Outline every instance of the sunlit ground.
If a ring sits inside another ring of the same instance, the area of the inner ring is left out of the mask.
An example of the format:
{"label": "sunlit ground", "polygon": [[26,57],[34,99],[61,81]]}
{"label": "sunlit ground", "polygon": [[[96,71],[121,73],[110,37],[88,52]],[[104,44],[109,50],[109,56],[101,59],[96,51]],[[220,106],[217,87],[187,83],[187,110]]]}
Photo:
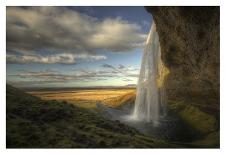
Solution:
{"label": "sunlit ground", "polygon": [[131,98],[131,97],[135,97],[135,89],[133,88],[129,88],[127,89],[89,89],[83,90],[85,89],[79,90],[72,90],[52,91],[36,91],[28,92],[31,94],[45,100],[53,100],[66,101],[70,103],[72,103],[81,107],[88,108],[95,108],[97,103],[100,103],[106,105],[110,107],[116,107],[123,103],[124,103],[124,101]]}

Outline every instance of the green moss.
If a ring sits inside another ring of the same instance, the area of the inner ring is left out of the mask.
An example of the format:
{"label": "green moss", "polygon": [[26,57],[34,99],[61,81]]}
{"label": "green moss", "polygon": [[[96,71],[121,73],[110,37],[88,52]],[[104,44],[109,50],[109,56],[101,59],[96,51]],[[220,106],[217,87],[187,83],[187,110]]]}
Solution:
{"label": "green moss", "polygon": [[175,145],[146,136],[141,134],[135,129],[123,124],[118,121],[114,121],[108,120],[96,114],[91,112],[87,109],[81,108],[65,102],[49,101],[44,101],[22,92],[17,89],[7,85],[7,127],[6,131],[7,135],[6,138],[7,148],[138,148],[145,147],[143,148],[162,147],[175,147]]}
{"label": "green moss", "polygon": [[204,147],[208,148],[212,147],[213,148],[217,148],[215,147],[219,148],[220,144],[220,133],[218,132],[215,132],[208,134],[206,137],[200,140],[199,140],[192,142],[192,145],[199,147]]}
{"label": "green moss", "polygon": [[216,130],[217,119],[215,117],[200,110],[199,108],[189,104],[187,104],[183,102],[174,102],[170,101],[169,104],[170,109],[175,111],[181,118],[183,120],[189,124],[192,127],[201,133],[206,134],[212,132]]}
{"label": "green moss", "polygon": [[215,117],[207,114],[201,111],[197,108],[191,106],[187,106],[183,111],[184,112],[180,112],[181,117],[192,125],[194,128],[203,133],[207,133],[211,132],[215,130],[215,125],[217,121],[216,121]]}
{"label": "green moss", "polygon": [[190,143],[184,145],[194,148],[194,147],[209,148],[219,148],[220,144],[220,136],[218,128],[218,122],[214,115],[209,114],[201,110],[197,107],[193,105],[183,102],[185,101],[180,101],[174,102],[176,101],[170,101],[169,104],[169,108],[173,111],[184,121],[194,129],[200,134],[202,135],[202,138],[201,138]]}

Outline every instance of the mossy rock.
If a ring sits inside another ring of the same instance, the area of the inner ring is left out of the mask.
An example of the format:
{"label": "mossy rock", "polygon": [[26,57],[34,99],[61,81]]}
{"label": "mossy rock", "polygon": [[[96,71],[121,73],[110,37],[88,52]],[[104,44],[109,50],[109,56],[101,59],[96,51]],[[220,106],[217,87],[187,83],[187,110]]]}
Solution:
{"label": "mossy rock", "polygon": [[203,139],[192,142],[192,145],[204,148],[217,148],[215,147],[219,148],[220,144],[220,135],[219,131],[215,132],[209,134],[204,138]]}
{"label": "mossy rock", "polygon": [[204,112],[199,109],[199,108],[188,103],[186,103],[182,101],[177,102],[173,101],[170,101],[169,104],[169,108],[178,114],[181,119],[188,123],[191,127],[195,129],[199,132],[203,134],[207,134],[217,130],[217,125],[218,121],[217,120],[214,116]]}

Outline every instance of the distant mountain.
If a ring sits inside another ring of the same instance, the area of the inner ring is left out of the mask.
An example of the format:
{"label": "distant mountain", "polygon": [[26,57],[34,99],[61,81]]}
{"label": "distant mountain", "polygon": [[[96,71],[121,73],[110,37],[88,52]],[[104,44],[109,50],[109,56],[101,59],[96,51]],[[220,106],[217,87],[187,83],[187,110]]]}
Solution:
{"label": "distant mountain", "polygon": [[80,108],[66,102],[48,101],[44,101],[9,85],[6,85],[6,97],[7,101],[6,108],[6,142],[7,148],[130,148],[175,147],[174,145],[142,135],[136,130],[117,121],[110,121],[86,109]]}

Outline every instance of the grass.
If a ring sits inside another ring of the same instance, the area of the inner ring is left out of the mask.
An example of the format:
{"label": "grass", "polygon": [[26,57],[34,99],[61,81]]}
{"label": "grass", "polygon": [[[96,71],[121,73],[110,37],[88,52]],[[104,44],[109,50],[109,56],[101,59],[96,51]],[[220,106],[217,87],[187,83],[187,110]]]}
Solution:
{"label": "grass", "polygon": [[107,106],[115,108],[120,107],[129,103],[134,103],[136,95],[136,94],[134,90],[133,92],[127,93],[123,95],[111,98],[108,98],[102,101],[103,104]]}
{"label": "grass", "polygon": [[[180,118],[198,133],[203,136],[199,139],[189,143],[172,143],[150,137],[142,134],[133,128],[123,124],[118,121],[111,121],[104,118],[96,113],[92,113],[91,106],[95,107],[97,101],[110,107],[119,108],[129,103],[133,103],[135,98],[135,90],[131,89],[123,90],[102,90],[100,93],[99,90],[80,90],[76,92],[63,92],[69,96],[68,94],[73,93],[76,97],[76,93],[86,95],[84,94],[89,94],[89,100],[82,100],[85,98],[75,99],[72,105],[69,99],[67,99],[68,102],[59,100],[50,100],[58,98],[53,97],[62,92],[41,92],[47,96],[51,96],[52,97],[44,100],[33,96],[8,85],[7,86],[7,148],[167,148],[190,147],[214,148],[219,147],[219,122],[215,116],[203,111],[205,108],[203,103],[201,109],[198,105],[186,103],[183,101],[170,101],[168,105],[172,112],[176,113]],[[110,92],[115,94],[110,96]],[[60,99],[62,95],[58,95]],[[98,92],[96,97],[95,92]],[[100,97],[102,93],[103,97]]]}
{"label": "grass", "polygon": [[219,145],[220,141],[219,143],[220,138],[220,134],[219,131],[214,131],[216,132],[213,132],[209,134],[204,138],[199,140],[197,140],[193,142],[192,141],[192,145],[204,148],[208,148],[213,147],[214,149],[217,145],[219,148],[220,144]]}
{"label": "grass", "polygon": [[195,129],[200,132],[206,134],[215,131],[217,128],[217,119],[212,115],[206,113],[202,111],[197,107],[187,103],[181,102],[169,102],[169,105],[170,109],[176,111],[179,116],[185,121],[189,124]]}
{"label": "grass", "polygon": [[99,103],[103,104],[110,107],[115,107],[119,106],[124,103],[132,97],[130,96],[134,96],[135,92],[135,89],[131,88],[126,88],[124,89],[89,89],[83,90],[85,89],[80,90],[60,91],[36,91],[30,92],[28,93],[38,97],[39,97],[44,100],[51,100],[66,101],[74,104],[80,107],[87,108],[96,108],[96,104]]}
{"label": "grass", "polygon": [[[200,135],[204,135],[202,136],[204,137],[191,143],[191,145],[198,147],[219,147],[219,142],[220,144],[219,137],[219,121],[215,116],[210,114],[203,111],[198,107],[188,103],[183,102],[185,101],[180,101],[174,102],[176,101],[170,101],[168,105],[169,105],[169,108],[173,111],[185,122],[191,127],[197,131]],[[201,107],[202,109],[205,107]]]}
{"label": "grass", "polygon": [[37,97],[27,94],[11,86],[7,85],[7,91],[6,95],[7,99],[7,119],[6,140],[7,148],[154,148],[166,148],[171,147],[175,148],[180,146],[146,136],[140,133],[135,129],[123,124],[118,121],[111,121],[93,113],[88,109],[81,108],[67,102],[51,101],[42,100]]}

